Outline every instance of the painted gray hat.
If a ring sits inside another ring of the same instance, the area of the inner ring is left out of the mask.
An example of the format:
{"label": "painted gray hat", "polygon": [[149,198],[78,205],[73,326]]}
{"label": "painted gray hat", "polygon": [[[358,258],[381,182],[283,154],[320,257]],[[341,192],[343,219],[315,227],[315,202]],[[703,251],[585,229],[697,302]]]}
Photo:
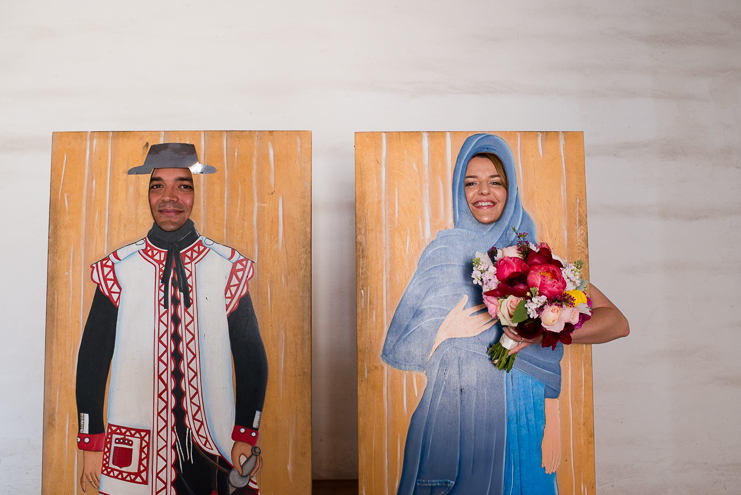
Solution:
{"label": "painted gray hat", "polygon": [[147,156],[143,165],[131,168],[127,171],[128,175],[150,174],[154,169],[167,168],[189,168],[192,174],[209,174],[216,173],[217,169],[211,166],[199,163],[195,147],[193,144],[181,143],[163,143],[152,145],[149,149]]}

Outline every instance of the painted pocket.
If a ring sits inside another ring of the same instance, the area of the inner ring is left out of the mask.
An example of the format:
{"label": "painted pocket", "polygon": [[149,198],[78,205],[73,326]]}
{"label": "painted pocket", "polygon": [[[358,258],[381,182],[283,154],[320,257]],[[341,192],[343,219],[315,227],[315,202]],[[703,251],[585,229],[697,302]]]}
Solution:
{"label": "painted pocket", "polygon": [[115,479],[137,484],[148,484],[149,449],[150,443],[150,430],[130,428],[109,423],[106,434],[105,448],[103,457],[102,474]]}

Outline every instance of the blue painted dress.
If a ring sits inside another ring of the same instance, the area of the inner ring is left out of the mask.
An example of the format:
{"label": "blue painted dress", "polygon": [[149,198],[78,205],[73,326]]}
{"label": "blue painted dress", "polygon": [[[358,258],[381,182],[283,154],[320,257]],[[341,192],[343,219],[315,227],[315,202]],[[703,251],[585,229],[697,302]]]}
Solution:
{"label": "blue painted dress", "polygon": [[[471,283],[472,261],[477,251],[487,251],[491,246],[504,247],[517,243],[513,227],[535,239],[535,225],[521,205],[517,187],[514,159],[506,143],[495,135],[479,134],[467,138],[459,154],[453,177],[454,228],[439,232],[422,254],[418,267],[397,308],[388,331],[382,357],[386,363],[398,369],[426,372],[427,385],[420,403],[412,417],[407,436],[403,468],[398,495],[465,495],[532,494],[545,495],[557,493],[555,475],[547,475],[541,465],[541,446],[545,421],[544,398],[557,398],[560,391],[560,360],[564,352],[560,344],[555,351],[532,345],[519,352],[513,370],[508,374],[495,368],[486,354],[488,346],[498,341],[503,331],[498,323],[476,337],[447,339],[430,355],[440,324],[465,293],[469,297],[467,307],[482,304],[481,288]],[[479,223],[471,213],[465,197],[464,182],[468,162],[476,153],[495,153],[503,162],[509,183],[507,203],[499,221],[488,225]]]}

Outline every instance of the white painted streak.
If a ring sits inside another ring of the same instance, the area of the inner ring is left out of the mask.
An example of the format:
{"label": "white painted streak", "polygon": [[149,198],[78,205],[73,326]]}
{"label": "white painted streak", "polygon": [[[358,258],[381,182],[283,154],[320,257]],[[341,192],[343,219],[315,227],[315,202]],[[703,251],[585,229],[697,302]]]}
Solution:
{"label": "white painted streak", "polygon": [[[223,145],[224,165],[224,229],[223,236],[224,242],[228,243],[227,232],[228,204],[229,205],[228,197],[229,183],[228,174],[229,168],[227,150],[227,134],[224,132],[222,147]],[[235,150],[235,164],[238,157],[238,152],[239,151]]]}
{"label": "white painted streak", "polygon": [[[69,445],[69,421],[70,417],[68,412],[65,416],[65,439],[64,444],[65,446]],[[70,449],[65,449],[65,458],[66,458],[68,454]]]}
{"label": "white painted streak", "polygon": [[65,211],[67,214],[68,212],[68,193],[65,193],[64,197]]}
{"label": "white painted streak", "polygon": [[[570,384],[568,390],[568,402],[569,428],[569,432],[570,436],[569,441],[571,449],[570,452],[570,456],[573,460],[575,451],[574,444],[574,434],[573,429],[574,425],[573,420],[572,392]],[[576,487],[575,476],[575,463],[571,462],[573,463],[569,463],[571,473],[572,481],[572,487]],[[571,365],[569,362],[568,371],[568,383],[571,384],[573,383],[571,376]]]}
{"label": "white painted streak", "polygon": [[66,165],[67,161],[67,154],[65,153],[64,155],[62,172],[61,173],[60,183],[58,197],[58,202],[61,198],[61,194],[63,189],[63,185],[65,176]]}
{"label": "white painted streak", "polygon": [[70,257],[68,269],[67,273],[68,277],[68,282],[69,286],[68,291],[68,301],[69,305],[68,310],[68,314],[71,318],[72,314],[72,305],[73,283],[73,272],[74,250],[74,245],[70,251]]}
{"label": "white painted streak", "polygon": [[409,252],[410,244],[411,233],[408,229],[407,231],[406,249],[406,253],[408,256]]}
{"label": "white painted streak", "polygon": [[[74,473],[78,473],[78,457],[75,452],[75,455],[73,456],[74,460]],[[75,479],[75,482],[73,483],[74,487],[74,495],[77,495],[78,491],[78,484]]]}
{"label": "white painted streak", "polygon": [[413,373],[412,375],[413,379],[413,383],[415,395],[415,397],[418,397],[419,395],[417,383],[417,375]]}
{"label": "white painted streak", "polygon": [[[452,152],[451,136],[450,132],[446,132],[446,182],[445,186],[452,195],[452,175],[453,171]],[[452,201],[451,204],[447,205],[445,209],[445,213],[447,216],[447,225],[452,226],[453,222]]]}
{"label": "white painted streak", "polygon": [[267,289],[268,309],[271,310],[271,290],[270,283],[268,283],[267,288]]}
{"label": "white painted streak", "polygon": [[542,140],[543,134],[540,132],[538,132],[538,145],[540,157],[543,158]]}
{"label": "white painted streak", "polygon": [[444,187],[443,186],[442,180],[438,175],[437,180],[438,189],[437,196],[435,202],[438,206],[438,213],[437,211],[438,218],[443,218],[445,215]]}
{"label": "white painted streak", "polygon": [[[382,299],[383,323],[383,331],[386,332],[388,328],[387,321],[387,299],[388,289],[387,289],[390,258],[390,248],[389,241],[390,237],[389,226],[386,215],[387,208],[386,197],[386,172],[387,146],[386,133],[382,133],[381,181],[381,200],[382,222],[384,235],[383,244],[385,248],[383,263]],[[388,413],[389,407],[388,385],[389,375],[389,370],[387,366],[383,366],[383,418],[385,421],[385,431],[382,436],[384,453],[388,453],[388,435],[390,418]],[[388,493],[388,456],[384,454],[384,485],[386,493]]]}
{"label": "white painted streak", "polygon": [[107,240],[108,242],[109,222],[109,210],[110,188],[111,166],[112,140],[112,132],[109,132],[107,169],[106,188],[106,199],[105,203],[106,207],[105,222],[104,253],[108,253],[108,247]]}
{"label": "white painted streak", "polygon": [[[159,144],[160,144],[164,143],[165,137],[165,133],[166,132],[162,131],[160,133],[160,140]],[[188,142],[187,140],[186,143]]]}
{"label": "white painted streak", "polygon": [[387,150],[386,143],[386,133],[382,133],[382,146],[381,169],[381,209],[382,217],[381,221],[383,226],[385,253],[383,261],[382,289],[383,329],[385,332],[387,327],[386,306],[387,280],[388,265],[390,255],[388,241],[388,226],[386,220],[386,201],[385,197],[386,181],[386,154]]}
{"label": "white painted streak", "polygon": [[293,452],[293,445],[295,440],[296,432],[296,416],[294,415],[288,437],[288,451],[287,456],[288,458],[286,467],[287,467],[289,481],[292,482]]}
{"label": "white painted streak", "polygon": [[403,394],[402,393],[403,399],[403,410],[406,415],[407,411],[407,376],[406,372],[403,376],[402,382]]}
{"label": "white painted streak", "polygon": [[254,261],[258,262],[258,239],[259,235],[258,224],[258,211],[257,178],[257,132],[254,136],[253,155],[252,181],[253,197],[253,224],[254,246]]}
{"label": "white painted streak", "polygon": [[[87,134],[85,163],[81,215],[81,232],[82,234],[80,238],[80,259],[81,263],[80,270],[80,291],[84,286],[85,274],[87,270],[85,268],[85,242],[87,191],[87,187],[89,176],[90,142],[90,130]],[[85,320],[84,315],[84,298],[81,293],[80,302],[80,334],[82,332]]]}
{"label": "white painted streak", "polygon": [[430,199],[429,160],[429,150],[428,133],[423,131],[422,136],[423,171],[422,169],[422,207],[425,243],[428,244],[430,240],[430,232],[431,228],[430,223]]}
{"label": "white painted streak", "polygon": [[271,190],[274,190],[275,186],[274,187],[275,176],[274,153],[272,143],[268,142],[269,153],[270,175],[270,180]]}
{"label": "white painted streak", "polygon": [[279,197],[278,212],[278,247],[279,253],[282,247],[283,225],[283,205],[282,196]]}
{"label": "white painted streak", "polygon": [[521,147],[521,135],[518,131],[517,136],[517,156],[518,176],[519,174],[518,181],[518,192],[525,190],[524,185],[524,180],[522,170]]}
{"label": "white painted streak", "polygon": [[237,182],[238,192],[238,200],[236,210],[236,224],[240,226],[241,205],[241,184]]}
{"label": "white painted streak", "polygon": [[[201,227],[205,232],[206,228],[205,201],[205,190],[202,190],[200,194],[199,193],[200,203],[201,220],[202,224]],[[206,149],[205,132],[202,130],[200,134],[201,138],[201,147],[203,155],[200,160],[206,161],[207,151]]]}
{"label": "white painted streak", "polygon": [[562,221],[562,232],[565,244],[568,242],[567,217],[567,208],[568,208],[565,189],[567,180],[565,157],[565,137],[563,132],[559,132],[560,148],[562,167],[562,173],[561,194],[563,218]]}
{"label": "white painted streak", "polygon": [[[400,436],[397,436],[396,463],[396,465],[400,467],[402,466],[401,453]],[[395,486],[398,487],[399,485],[400,477],[402,469],[397,469],[397,474],[395,482]]]}
{"label": "white painted streak", "polygon": [[577,244],[579,240],[580,238],[581,240],[581,234],[580,213],[579,215],[580,209],[580,199],[581,198],[577,197],[576,202],[575,220],[576,226],[576,234]]}
{"label": "white painted streak", "polygon": [[279,356],[278,363],[278,384],[279,396],[282,401],[283,384],[283,380],[285,365],[285,332],[282,326],[280,324],[278,335]]}

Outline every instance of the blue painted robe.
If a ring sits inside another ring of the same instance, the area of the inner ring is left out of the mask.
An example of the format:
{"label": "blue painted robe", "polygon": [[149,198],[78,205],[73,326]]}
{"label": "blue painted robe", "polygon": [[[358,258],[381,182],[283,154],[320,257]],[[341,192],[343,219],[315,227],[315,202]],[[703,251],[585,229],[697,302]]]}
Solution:
{"label": "blue painted robe", "polygon": [[[535,226],[522,205],[518,194],[514,159],[506,143],[496,136],[480,134],[467,138],[459,154],[453,177],[454,228],[439,232],[422,254],[417,269],[396,310],[387,334],[382,357],[387,364],[402,370],[425,371],[428,385],[412,418],[407,436],[403,468],[398,495],[552,494],[557,492],[555,475],[546,475],[541,465],[541,446],[544,424],[544,398],[557,398],[560,391],[560,360],[563,354],[561,344],[555,351],[535,345],[519,352],[511,374],[495,369],[486,353],[488,346],[498,341],[502,331],[499,322],[476,337],[447,339],[430,355],[440,324],[464,294],[468,295],[467,308],[482,303],[481,287],[472,283],[472,262],[476,252],[515,244],[517,240],[511,226],[535,239]],[[468,162],[476,153],[495,153],[503,162],[509,183],[507,203],[499,221],[488,225],[479,223],[472,215],[465,197],[464,182]]]}

